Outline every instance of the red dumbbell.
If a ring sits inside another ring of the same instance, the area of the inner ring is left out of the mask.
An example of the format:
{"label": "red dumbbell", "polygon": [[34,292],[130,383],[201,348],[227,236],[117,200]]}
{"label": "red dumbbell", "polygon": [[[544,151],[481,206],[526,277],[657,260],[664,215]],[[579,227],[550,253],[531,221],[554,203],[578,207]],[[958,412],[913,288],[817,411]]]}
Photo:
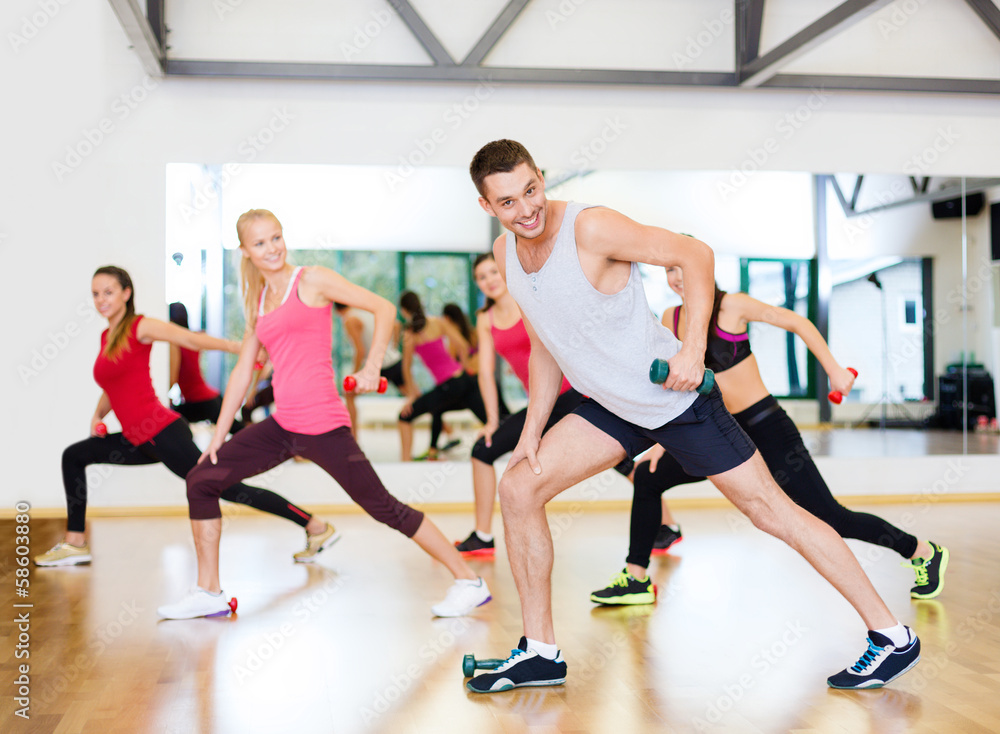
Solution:
{"label": "red dumbbell", "polygon": [[[840,404],[843,399],[843,395],[838,391],[831,391],[828,396],[828,398],[832,403],[836,404]],[[858,376],[858,372],[853,368],[848,367],[847,370],[853,374],[856,379]]]}
{"label": "red dumbbell", "polygon": [[[343,385],[345,392],[354,392],[357,386],[356,380],[352,375],[348,375],[344,379]],[[386,393],[388,382],[386,377],[382,376],[379,380],[379,384],[377,390],[378,393]]]}
{"label": "red dumbbell", "polygon": [[94,430],[95,435],[102,438],[107,436],[108,430],[106,424],[102,422],[100,422],[95,425]]}

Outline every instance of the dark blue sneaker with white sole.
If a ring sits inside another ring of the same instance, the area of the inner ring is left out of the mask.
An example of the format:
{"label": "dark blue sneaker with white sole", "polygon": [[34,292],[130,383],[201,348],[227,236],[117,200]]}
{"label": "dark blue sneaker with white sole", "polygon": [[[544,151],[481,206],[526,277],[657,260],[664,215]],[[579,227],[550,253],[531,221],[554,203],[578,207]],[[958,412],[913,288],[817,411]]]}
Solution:
{"label": "dark blue sneaker with white sole", "polygon": [[829,678],[827,682],[830,687],[840,689],[859,689],[880,688],[909,670],[916,665],[920,658],[920,641],[910,628],[905,627],[908,637],[907,644],[897,649],[889,638],[875,631],[869,631],[869,648],[854,665]]}
{"label": "dark blue sneaker with white sole", "polygon": [[504,691],[519,687],[560,685],[565,683],[567,668],[560,650],[554,661],[540,656],[534,651],[528,651],[526,638],[522,636],[517,649],[511,650],[511,655],[499,668],[472,678],[466,685],[469,690],[476,693],[487,693]]}

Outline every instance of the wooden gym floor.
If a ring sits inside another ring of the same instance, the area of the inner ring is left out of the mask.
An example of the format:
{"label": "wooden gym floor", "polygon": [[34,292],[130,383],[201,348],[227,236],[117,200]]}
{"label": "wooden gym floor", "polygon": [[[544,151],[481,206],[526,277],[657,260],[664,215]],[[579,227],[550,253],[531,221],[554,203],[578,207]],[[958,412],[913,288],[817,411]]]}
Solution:
{"label": "wooden gym floor", "polygon": [[[0,655],[0,732],[137,733],[414,732],[730,732],[1000,732],[1000,506],[988,503],[878,505],[867,508],[948,546],[952,553],[945,592],[936,601],[910,601],[913,575],[892,552],[850,542],[890,607],[922,637],[923,659],[916,669],[883,690],[856,692],[830,691],[824,678],[854,662],[864,649],[864,627],[842,600],[791,550],[759,532],[732,509],[677,509],[686,538],[669,556],[654,560],[652,572],[661,594],[655,607],[597,608],[587,597],[621,566],[626,549],[627,513],[550,511],[557,553],[553,586],[557,635],[570,669],[567,685],[482,696],[466,692],[461,671],[462,654],[504,658],[522,633],[517,598],[503,548],[494,562],[473,562],[492,588],[495,600],[466,619],[433,619],[429,610],[449,586],[450,576],[407,540],[359,514],[336,517],[344,538],[311,567],[290,562],[303,540],[297,527],[249,512],[227,517],[222,549],[223,588],[239,600],[239,616],[226,620],[157,621],[155,608],[183,593],[193,582],[193,549],[187,521],[181,518],[97,518],[90,524],[92,566],[31,570],[29,598],[16,599],[13,521],[2,521]],[[62,536],[63,520],[31,520],[31,554],[44,551]],[[30,720],[15,717],[12,693],[20,664],[29,663]],[[29,658],[16,659],[15,612],[29,613]],[[449,537],[465,537],[470,521],[464,514],[438,514],[434,518]]]}

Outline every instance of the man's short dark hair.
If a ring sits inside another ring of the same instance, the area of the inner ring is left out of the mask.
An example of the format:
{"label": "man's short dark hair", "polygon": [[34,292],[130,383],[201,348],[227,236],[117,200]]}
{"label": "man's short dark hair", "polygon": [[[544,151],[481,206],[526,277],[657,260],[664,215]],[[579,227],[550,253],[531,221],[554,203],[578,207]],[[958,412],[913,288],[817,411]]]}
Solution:
{"label": "man's short dark hair", "polygon": [[470,165],[470,175],[480,195],[485,198],[484,181],[487,176],[497,173],[506,173],[512,171],[523,163],[528,163],[532,171],[538,169],[531,156],[523,145],[515,141],[507,139],[501,139],[489,143],[482,147],[475,155]]}

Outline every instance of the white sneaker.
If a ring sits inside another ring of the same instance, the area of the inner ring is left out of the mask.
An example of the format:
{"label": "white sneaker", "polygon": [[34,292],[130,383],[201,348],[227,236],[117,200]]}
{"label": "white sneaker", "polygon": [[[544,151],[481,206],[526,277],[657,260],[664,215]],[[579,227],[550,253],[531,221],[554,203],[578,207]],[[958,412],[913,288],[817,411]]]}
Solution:
{"label": "white sneaker", "polygon": [[203,617],[225,616],[230,614],[232,610],[224,592],[214,595],[196,586],[184,599],[176,603],[159,607],[156,612],[162,617],[168,619],[189,619]]}
{"label": "white sneaker", "polygon": [[459,579],[452,585],[443,601],[432,607],[433,615],[440,617],[454,617],[465,616],[478,607],[483,605],[493,599],[484,580],[479,576],[476,580]]}

